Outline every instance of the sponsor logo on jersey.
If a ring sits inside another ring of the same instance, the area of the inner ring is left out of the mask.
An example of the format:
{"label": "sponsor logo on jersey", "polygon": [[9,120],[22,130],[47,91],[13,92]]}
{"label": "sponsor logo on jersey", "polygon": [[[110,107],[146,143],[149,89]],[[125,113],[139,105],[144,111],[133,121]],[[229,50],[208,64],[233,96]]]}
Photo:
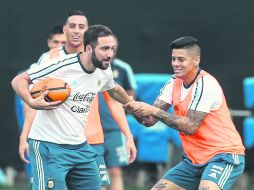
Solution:
{"label": "sponsor logo on jersey", "polygon": [[73,101],[78,101],[82,102],[80,101],[91,103],[94,98],[95,94],[96,93],[90,92],[86,94],[84,94],[79,92],[75,94],[73,98]]}
{"label": "sponsor logo on jersey", "polygon": [[80,92],[78,92],[74,95],[73,100],[73,101],[78,102],[86,102],[84,103],[88,105],[76,105],[71,107],[71,111],[77,113],[85,113],[89,112],[91,108],[90,106],[94,98],[95,94],[96,93],[90,92],[85,94]]}
{"label": "sponsor logo on jersey", "polygon": [[88,105],[86,105],[86,107],[77,106],[73,106],[71,107],[71,111],[77,113],[86,113],[90,111],[91,107]]}

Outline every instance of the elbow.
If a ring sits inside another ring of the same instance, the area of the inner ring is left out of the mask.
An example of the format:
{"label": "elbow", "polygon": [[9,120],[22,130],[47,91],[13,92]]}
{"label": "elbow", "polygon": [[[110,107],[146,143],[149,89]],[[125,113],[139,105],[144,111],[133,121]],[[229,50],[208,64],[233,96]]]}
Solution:
{"label": "elbow", "polygon": [[195,132],[191,130],[189,130],[185,132],[186,135],[191,136],[195,134]]}
{"label": "elbow", "polygon": [[199,127],[195,126],[192,126],[191,128],[190,126],[186,132],[187,135],[191,136],[197,133]]}
{"label": "elbow", "polygon": [[15,83],[16,85],[18,78],[17,80],[17,76],[13,78],[11,82],[12,89],[13,88],[15,87]]}

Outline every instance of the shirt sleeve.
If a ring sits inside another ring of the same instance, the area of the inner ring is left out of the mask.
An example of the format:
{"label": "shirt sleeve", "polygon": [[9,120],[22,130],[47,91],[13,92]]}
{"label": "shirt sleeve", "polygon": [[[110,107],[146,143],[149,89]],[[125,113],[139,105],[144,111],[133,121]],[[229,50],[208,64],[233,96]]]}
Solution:
{"label": "shirt sleeve", "polygon": [[[35,63],[31,65],[27,72],[31,80],[34,82],[39,79],[45,77],[55,69],[56,69],[60,66],[57,66],[58,63],[61,63],[57,60],[53,60],[55,59],[50,60],[48,59],[44,59],[44,62],[42,62],[39,64]],[[50,67],[53,65],[55,65],[55,67]]]}
{"label": "shirt sleeve", "polygon": [[49,52],[45,52],[47,53],[43,53],[37,62],[37,64],[40,64],[44,62],[49,60]]}
{"label": "shirt sleeve", "polygon": [[113,74],[111,69],[110,67],[105,71],[106,73],[106,81],[107,81],[101,90],[102,91],[106,91],[111,89],[115,87],[115,82],[113,78]]}
{"label": "shirt sleeve", "polygon": [[33,63],[27,71],[28,74],[31,80],[33,80],[33,77],[30,75],[33,75],[33,73],[37,73],[38,72],[42,69],[42,65],[40,65],[37,63]]}
{"label": "shirt sleeve", "polygon": [[219,84],[216,80],[216,79],[211,76],[207,75],[198,80],[195,88],[193,88],[193,92],[192,101],[189,107],[190,110],[194,110],[208,113],[213,110],[217,110],[220,106],[222,102],[223,93],[221,88]]}
{"label": "shirt sleeve", "polygon": [[163,87],[160,91],[160,93],[158,97],[156,98],[163,101],[171,105],[172,105],[172,95],[174,80],[173,76]]}
{"label": "shirt sleeve", "polygon": [[39,65],[49,60],[49,53],[43,53],[38,60],[38,61],[30,65],[30,68],[35,67],[33,66]]}

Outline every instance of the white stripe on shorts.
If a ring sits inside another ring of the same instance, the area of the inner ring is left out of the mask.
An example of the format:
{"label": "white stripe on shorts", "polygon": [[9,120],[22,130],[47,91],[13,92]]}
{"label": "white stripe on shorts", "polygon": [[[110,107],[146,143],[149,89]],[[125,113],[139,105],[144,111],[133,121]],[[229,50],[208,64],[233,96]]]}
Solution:
{"label": "white stripe on shorts", "polygon": [[33,144],[33,148],[36,156],[36,164],[38,176],[38,180],[39,184],[37,185],[39,185],[38,190],[45,190],[44,175],[43,166],[41,156],[39,150],[39,146],[40,142],[34,140]]}
{"label": "white stripe on shorts", "polygon": [[227,164],[227,165],[221,176],[219,181],[218,184],[221,189],[223,189],[224,186],[231,173],[233,169],[233,165],[231,164]]}

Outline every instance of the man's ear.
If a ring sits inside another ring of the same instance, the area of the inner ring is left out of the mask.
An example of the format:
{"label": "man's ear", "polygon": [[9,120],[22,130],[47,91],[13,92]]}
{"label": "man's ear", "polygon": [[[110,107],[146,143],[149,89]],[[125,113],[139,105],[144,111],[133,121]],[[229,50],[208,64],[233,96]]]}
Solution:
{"label": "man's ear", "polygon": [[91,45],[87,45],[86,47],[85,45],[85,51],[89,53],[92,53],[93,49]]}
{"label": "man's ear", "polygon": [[66,30],[66,25],[64,25],[63,28],[63,32],[66,36],[66,32],[67,28]]}
{"label": "man's ear", "polygon": [[196,58],[194,60],[195,66],[198,67],[200,62],[200,56],[196,56]]}

